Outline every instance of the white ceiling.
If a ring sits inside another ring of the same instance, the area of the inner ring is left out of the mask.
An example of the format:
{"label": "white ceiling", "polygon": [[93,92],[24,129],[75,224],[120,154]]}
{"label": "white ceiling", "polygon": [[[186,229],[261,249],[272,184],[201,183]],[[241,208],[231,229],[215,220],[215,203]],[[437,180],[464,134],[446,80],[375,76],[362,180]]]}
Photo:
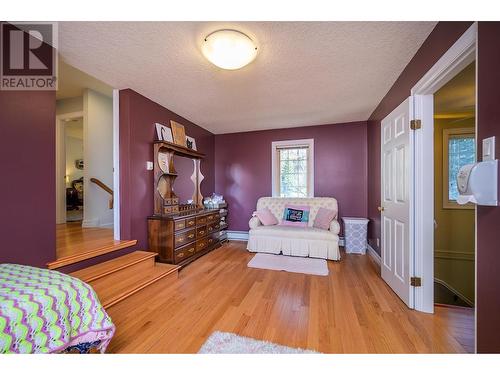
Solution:
{"label": "white ceiling", "polygon": [[[381,100],[434,27],[436,22],[61,22],[59,43],[61,55],[70,64],[115,88],[131,88],[216,134],[234,132],[366,120]],[[212,65],[202,55],[199,46],[204,37],[211,32],[223,28],[234,28],[246,33],[257,42],[259,52],[254,62],[240,70],[226,71]]]}

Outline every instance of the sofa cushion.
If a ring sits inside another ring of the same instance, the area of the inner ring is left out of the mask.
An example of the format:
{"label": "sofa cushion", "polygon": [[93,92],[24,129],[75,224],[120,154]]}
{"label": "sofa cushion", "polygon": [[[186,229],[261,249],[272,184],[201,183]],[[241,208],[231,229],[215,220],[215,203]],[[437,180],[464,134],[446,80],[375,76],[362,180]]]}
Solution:
{"label": "sofa cushion", "polygon": [[286,205],[284,211],[282,219],[281,225],[284,225],[300,227],[307,227],[309,220],[309,213],[310,209],[309,206],[295,205]]}
{"label": "sofa cushion", "polygon": [[337,215],[336,211],[324,208],[325,207],[320,207],[316,216],[314,220],[313,227],[321,229],[328,230],[330,226],[330,224],[336,216]]}
{"label": "sofa cushion", "polygon": [[255,216],[257,216],[262,224],[265,226],[272,225],[276,225],[278,224],[278,220],[272,212],[267,208],[263,208],[254,212]]}
{"label": "sofa cushion", "polygon": [[289,238],[303,239],[318,240],[327,240],[338,241],[338,235],[330,231],[311,227],[300,227],[278,226],[259,226],[250,230],[251,233],[261,236],[281,236]]}

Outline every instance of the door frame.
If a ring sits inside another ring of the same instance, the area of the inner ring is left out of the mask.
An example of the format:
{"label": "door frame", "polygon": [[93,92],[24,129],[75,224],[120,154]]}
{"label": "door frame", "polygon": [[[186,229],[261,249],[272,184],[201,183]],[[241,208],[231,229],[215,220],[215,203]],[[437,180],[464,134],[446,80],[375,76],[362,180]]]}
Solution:
{"label": "door frame", "polygon": [[65,180],[66,172],[66,153],[65,132],[66,120],[84,117],[84,111],[78,111],[76,112],[67,113],[56,116],[56,177],[55,175],[56,182],[56,224],[62,224],[66,223],[66,184]]}
{"label": "door frame", "polygon": [[[434,121],[433,94],[472,62],[477,60],[477,23],[474,23],[415,85],[410,91],[414,101],[412,118],[421,120],[421,129],[414,131],[414,186],[413,190],[414,210],[414,275],[421,278],[422,286],[414,289],[415,310],[430,313],[434,313],[434,151]],[[476,114],[477,112],[477,89],[476,91]],[[477,81],[477,65],[476,67],[476,83]],[[476,135],[477,133],[477,120],[476,122]]]}
{"label": "door frame", "polygon": [[[60,177],[65,175],[65,141],[64,132],[65,120],[81,117],[85,117],[85,110],[56,115],[56,171],[55,175],[56,183],[56,224],[66,223],[66,206],[65,189],[66,187],[64,179]],[[113,107],[113,194],[114,203],[113,212],[113,224],[114,240],[120,240],[120,165],[119,159],[120,155],[120,135],[119,131],[120,127],[119,114],[119,89],[113,89],[112,99]]]}

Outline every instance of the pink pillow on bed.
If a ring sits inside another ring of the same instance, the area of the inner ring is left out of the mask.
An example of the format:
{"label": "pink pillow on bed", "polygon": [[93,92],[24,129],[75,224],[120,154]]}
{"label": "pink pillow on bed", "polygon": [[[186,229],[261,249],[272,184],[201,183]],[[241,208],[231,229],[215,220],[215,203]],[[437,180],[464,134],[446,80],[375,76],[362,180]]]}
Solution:
{"label": "pink pillow on bed", "polygon": [[258,210],[254,213],[258,218],[264,226],[274,225],[278,224],[278,221],[272,212],[267,208],[263,208],[263,209]]}
{"label": "pink pillow on bed", "polygon": [[335,210],[332,210],[321,207],[319,209],[314,221],[313,226],[314,227],[316,228],[328,230],[331,222],[336,217],[337,213]]}

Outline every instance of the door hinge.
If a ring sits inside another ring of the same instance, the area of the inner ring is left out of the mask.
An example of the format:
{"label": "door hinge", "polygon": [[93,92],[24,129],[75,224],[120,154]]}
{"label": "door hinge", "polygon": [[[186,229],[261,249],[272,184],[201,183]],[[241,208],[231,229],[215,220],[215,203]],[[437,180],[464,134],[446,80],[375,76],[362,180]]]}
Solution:
{"label": "door hinge", "polygon": [[413,130],[421,129],[421,120],[411,120],[410,123],[410,129]]}
{"label": "door hinge", "polygon": [[416,287],[421,287],[421,278],[419,277],[411,277],[410,280],[410,285]]}

